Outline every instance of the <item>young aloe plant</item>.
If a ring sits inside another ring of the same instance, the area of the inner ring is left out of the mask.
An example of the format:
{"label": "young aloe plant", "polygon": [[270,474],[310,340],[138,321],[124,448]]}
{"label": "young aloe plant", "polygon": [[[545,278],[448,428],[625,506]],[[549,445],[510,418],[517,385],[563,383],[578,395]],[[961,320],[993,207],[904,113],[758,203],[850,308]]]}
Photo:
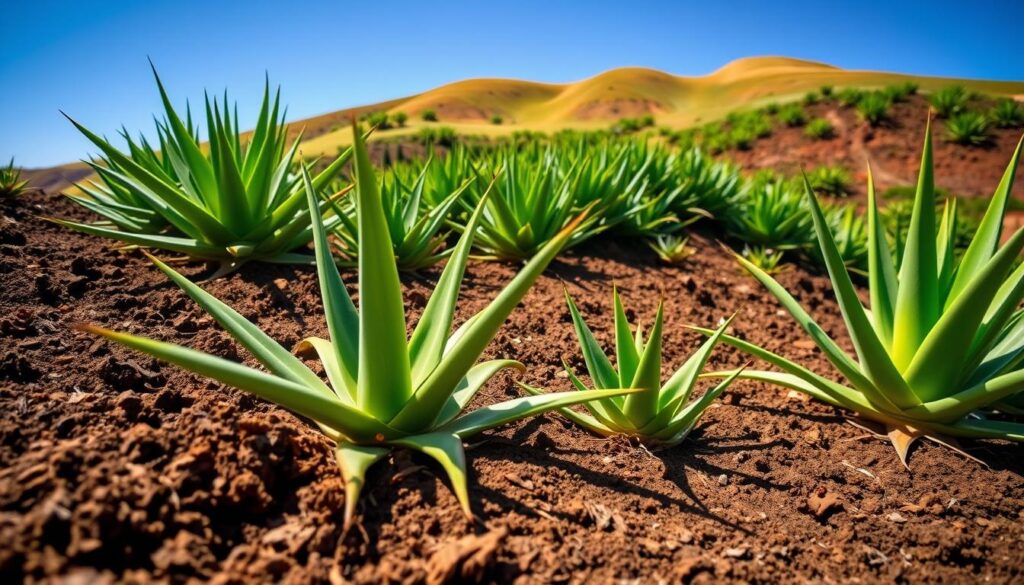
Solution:
{"label": "young aloe plant", "polygon": [[316,189],[306,169],[302,169],[308,210],[311,219],[321,292],[330,340],[313,337],[301,341],[299,350],[311,349],[319,355],[330,385],[241,315],[155,258],[155,264],[213,317],[264,365],[269,373],[180,346],[86,325],[84,329],[194,372],[265,398],[313,420],[336,444],[336,457],[346,484],[345,525],[351,521],[367,469],[397,446],[419,450],[442,465],[467,516],[471,516],[462,439],[487,429],[567,405],[624,394],[630,390],[604,390],[581,393],[571,392],[515,399],[462,413],[482,386],[502,368],[525,369],[518,361],[502,359],[476,363],[486,346],[541,273],[567,241],[581,217],[572,222],[534,256],[492,303],[451,333],[457,299],[474,234],[484,206],[478,206],[446,265],[411,337],[407,337],[401,288],[378,188],[363,140],[357,132],[354,147],[360,255],[358,261],[360,307],[356,308],[331,257],[326,230],[319,213]]}
{"label": "young aloe plant", "polygon": [[[432,163],[428,161],[410,187],[404,184],[398,173],[392,173],[381,183],[381,199],[398,269],[408,271],[414,271],[434,265],[449,255],[453,249],[443,249],[448,233],[444,228],[448,226],[452,209],[474,179],[468,179],[433,206],[424,202],[424,196],[427,173]],[[341,244],[336,247],[345,264],[354,265],[358,259],[359,249],[357,206],[350,198],[337,202],[328,200],[334,213],[340,220],[333,232]]]}
{"label": "young aloe plant", "polygon": [[6,167],[0,167],[0,198],[14,198],[24,192],[28,182],[27,180],[21,180],[21,171],[14,166],[14,159],[12,158]]}
{"label": "young aloe plant", "polygon": [[949,445],[943,437],[967,437],[1024,440],[1024,424],[987,418],[985,410],[1024,390],[1024,371],[1012,371],[1024,352],[1024,312],[1018,307],[1024,296],[1024,265],[1013,266],[1024,247],[1024,230],[1019,230],[1000,248],[1002,224],[1022,146],[1018,147],[963,258],[954,256],[955,207],[949,202],[940,220],[936,216],[930,127],[926,134],[916,195],[903,257],[898,267],[894,262],[880,222],[873,182],[869,172],[868,213],[870,311],[862,305],[816,197],[805,182],[818,241],[857,359],[843,351],[784,288],[763,271],[741,258],[737,259],[779,299],[847,382],[839,384],[777,354],[728,335],[722,340],[783,370],[775,371],[745,371],[741,377],[781,385],[847,409],[882,425],[905,466],[909,448],[921,436]]}
{"label": "young aloe plant", "polygon": [[678,264],[693,255],[695,251],[692,247],[688,246],[689,238],[687,237],[673,234],[658,234],[652,238],[647,239],[647,243],[663,262],[670,264]]}
{"label": "young aloe plant", "polygon": [[[279,93],[272,98],[267,84],[256,125],[247,143],[243,144],[236,113],[233,117],[225,96],[223,106],[216,100],[206,100],[206,119],[209,136],[208,148],[201,145],[189,114],[183,121],[174,109],[154,68],[154,74],[165,109],[166,121],[158,123],[162,161],[146,153],[144,148],[134,148],[126,154],[72,119],[72,123],[99,148],[110,163],[100,174],[128,188],[144,205],[137,206],[100,197],[75,199],[115,223],[115,227],[53,219],[58,224],[86,233],[114,239],[130,245],[156,248],[182,253],[192,258],[222,262],[222,270],[229,270],[249,260],[284,262],[310,262],[312,257],[292,252],[310,241],[312,234],[301,177],[292,168],[300,137],[288,147],[284,113],[279,111]],[[350,149],[341,154],[311,181],[315,189],[321,191],[352,155]],[[154,211],[174,229],[167,234],[158,220],[147,226],[133,220],[150,216]],[[332,226],[338,219],[333,217],[327,221]]]}
{"label": "young aloe plant", "polygon": [[[651,444],[671,446],[683,441],[715,398],[727,388],[743,369],[735,372],[695,401],[688,402],[699,376],[715,346],[731,322],[731,317],[701,346],[665,384],[661,384],[663,304],[659,303],[654,325],[645,341],[641,327],[631,330],[617,290],[613,288],[617,369],[601,348],[579,312],[567,290],[565,295],[589,375],[597,389],[630,388],[638,390],[629,396],[604,398],[585,403],[590,415],[563,408],[559,412],[574,422],[600,435],[626,435]],[[579,392],[590,392],[567,363],[562,361],[570,380]],[[521,387],[536,396],[547,396],[544,391],[521,383]]]}

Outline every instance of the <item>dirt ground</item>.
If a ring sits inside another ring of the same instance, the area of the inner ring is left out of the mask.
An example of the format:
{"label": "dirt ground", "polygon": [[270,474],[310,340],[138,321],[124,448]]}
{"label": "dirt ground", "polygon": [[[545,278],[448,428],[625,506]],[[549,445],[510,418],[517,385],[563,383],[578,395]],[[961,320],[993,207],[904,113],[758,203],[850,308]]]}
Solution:
{"label": "dirt ground", "polygon": [[[930,444],[915,448],[908,473],[888,446],[846,422],[842,411],[756,383],[739,382],[713,407],[691,437],[676,448],[653,452],[623,440],[600,440],[552,414],[484,434],[469,449],[471,492],[478,523],[467,523],[437,466],[403,451],[381,463],[369,475],[356,529],[342,535],[343,490],[329,444],[311,424],[277,407],[69,329],[70,324],[86,321],[197,347],[222,356],[254,363],[214,322],[138,254],[111,251],[104,242],[45,223],[34,216],[82,217],[82,212],[54,195],[35,195],[0,208],[0,542],[0,582],[140,582],[435,583],[450,577],[505,583],[712,582],[1019,582],[1024,576],[1024,463],[1019,446],[993,441],[968,443],[969,452],[991,464],[991,469]],[[710,237],[694,237],[697,254],[682,267],[663,266],[642,243],[604,239],[556,259],[492,342],[484,357],[513,357],[528,365],[525,382],[558,390],[571,387],[557,363],[564,355],[581,374],[583,367],[561,291],[565,282],[604,343],[609,343],[610,284],[617,282],[634,317],[650,321],[659,298],[666,298],[665,371],[678,366],[701,341],[684,324],[711,325],[737,311],[736,333],[828,373],[832,371],[779,306],[719,252]],[[287,346],[308,335],[327,336],[313,269],[253,264],[207,287]],[[825,279],[794,268],[780,278],[831,333],[842,336],[841,320]],[[459,320],[481,308],[515,272],[509,264],[473,263],[464,284]],[[405,278],[407,305],[419,313],[438,272]],[[516,395],[510,375],[494,379],[476,400],[483,404]],[[737,366],[746,358],[723,346],[714,354],[713,367]],[[209,271],[197,265],[185,271],[195,278]]]}

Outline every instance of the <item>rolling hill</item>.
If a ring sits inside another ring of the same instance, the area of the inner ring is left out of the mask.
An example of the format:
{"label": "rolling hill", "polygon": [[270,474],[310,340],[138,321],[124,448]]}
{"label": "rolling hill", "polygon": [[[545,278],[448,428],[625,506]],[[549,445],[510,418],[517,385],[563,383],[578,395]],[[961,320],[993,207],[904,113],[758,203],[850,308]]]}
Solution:
{"label": "rolling hill", "polygon": [[[659,125],[681,128],[723,117],[733,110],[795,99],[825,84],[841,87],[874,88],[911,80],[925,92],[958,83],[978,92],[1024,99],[1024,82],[969,80],[843,69],[822,63],[783,57],[754,57],[736,60],[707,75],[686,77],[643,68],[619,68],[584,80],[562,85],[504,79],[473,79],[452,83],[412,96],[330,113],[292,122],[293,131],[304,130],[304,155],[332,154],[351,141],[348,119],[373,111],[404,112],[410,117],[406,127],[379,132],[378,137],[398,137],[416,132],[428,123],[420,121],[422,112],[433,109],[440,120],[433,125],[450,126],[460,133],[496,136],[522,130],[551,132],[566,128],[592,129],[605,127],[618,118],[652,114]],[[80,162],[58,167],[31,171],[28,176],[54,190],[62,186],[62,177],[78,177],[81,173]],[[489,123],[494,114],[504,118],[502,126]]]}

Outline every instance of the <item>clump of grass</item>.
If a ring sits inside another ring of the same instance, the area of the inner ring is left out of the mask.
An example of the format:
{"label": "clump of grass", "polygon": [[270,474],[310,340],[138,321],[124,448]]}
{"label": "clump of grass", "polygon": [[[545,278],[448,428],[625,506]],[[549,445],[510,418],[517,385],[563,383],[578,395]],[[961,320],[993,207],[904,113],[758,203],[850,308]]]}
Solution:
{"label": "clump of grass", "polygon": [[834,92],[834,86],[830,85],[822,85],[819,89],[820,95],[824,98],[828,98],[832,96]]}
{"label": "clump of grass", "polygon": [[949,141],[959,144],[977,146],[985,144],[990,140],[988,119],[983,113],[972,111],[965,111],[948,117],[946,124],[946,136]]}
{"label": "clump of grass", "polygon": [[892,103],[891,99],[883,93],[875,91],[864,94],[857,104],[857,110],[859,117],[873,127],[880,125],[889,119],[890,111]]}
{"label": "clump of grass", "polygon": [[1019,128],[1024,127],[1024,105],[1012,99],[1007,98],[1003,98],[996,101],[988,113],[988,118],[996,127],[1003,128]]}
{"label": "clump of grass", "polygon": [[807,179],[812,188],[815,192],[822,193],[832,196],[844,196],[850,193],[851,185],[851,178],[849,173],[845,168],[838,166],[818,166],[807,175]]}
{"label": "clump of grass", "polygon": [[426,122],[438,122],[438,116],[435,110],[431,109],[426,109],[422,111],[421,116],[422,120]]}
{"label": "clump of grass", "polygon": [[796,103],[783,106],[779,109],[777,116],[778,120],[787,126],[792,127],[798,127],[804,125],[806,121],[806,116],[801,105]]}
{"label": "clump of grass", "polygon": [[495,114],[490,118],[490,122],[495,125],[499,125],[503,124],[504,120],[502,116],[497,114]]}
{"label": "clump of grass", "polygon": [[[616,364],[605,354],[567,291],[565,295],[588,372],[596,389],[628,388],[635,391],[622,399],[600,399],[586,402],[590,414],[583,414],[567,408],[558,409],[562,416],[601,436],[625,435],[652,445],[667,446],[677,445],[685,439],[711,404],[732,382],[737,376],[725,379],[698,399],[690,401],[701,372],[731,319],[726,320],[710,338],[663,384],[661,379],[662,357],[663,304],[659,303],[654,322],[646,339],[641,328],[632,329],[617,291],[613,288],[614,331],[616,346]],[[589,391],[567,363],[562,362],[576,390],[582,392]],[[525,389],[536,396],[547,396],[543,390],[520,384]]]}
{"label": "clump of grass", "polygon": [[404,127],[406,124],[408,119],[408,115],[403,111],[399,111],[392,114],[392,119],[398,127]]}
{"label": "clump of grass", "polygon": [[814,139],[823,140],[834,137],[835,131],[831,122],[824,118],[814,118],[805,126],[804,134],[809,137]]}
{"label": "clump of grass", "polygon": [[[882,427],[905,465],[911,444],[925,436],[950,447],[945,437],[988,438],[1024,441],[1024,424],[987,416],[986,412],[1016,398],[1024,389],[1024,370],[1018,369],[1024,350],[1019,307],[1024,297],[1024,266],[1016,263],[1024,247],[1024,228],[1006,240],[1002,237],[1003,222],[1021,150],[1019,144],[965,253],[955,255],[953,241],[957,216],[956,200],[947,200],[940,217],[936,212],[930,128],[926,133],[918,185],[902,260],[895,261],[881,224],[870,174],[868,182],[869,288],[870,310],[864,307],[836,247],[830,227],[810,187],[806,188],[818,241],[856,356],[852,357],[835,343],[781,284],[742,257],[739,262],[769,290],[804,329],[846,382],[837,383],[777,354],[734,337],[722,336],[724,341],[783,371],[744,371],[739,377],[776,384],[852,411]],[[713,374],[722,377],[734,376],[735,370]]]}
{"label": "clump of grass", "polygon": [[29,181],[21,179],[21,170],[15,167],[13,156],[9,163],[6,167],[0,167],[0,198],[12,199],[24,193]]}
{"label": "clump of grass", "polygon": [[933,110],[939,118],[948,118],[965,110],[969,100],[969,94],[965,87],[960,85],[948,86],[931,94],[929,98],[929,102]]}
{"label": "clump of grass", "polygon": [[812,105],[816,104],[821,101],[821,94],[815,91],[811,91],[804,95],[802,101],[804,105]]}

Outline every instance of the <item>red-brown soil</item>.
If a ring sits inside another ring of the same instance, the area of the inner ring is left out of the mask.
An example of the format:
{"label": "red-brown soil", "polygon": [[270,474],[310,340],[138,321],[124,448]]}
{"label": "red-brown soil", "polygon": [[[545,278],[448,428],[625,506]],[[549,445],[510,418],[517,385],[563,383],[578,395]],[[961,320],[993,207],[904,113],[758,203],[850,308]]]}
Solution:
{"label": "red-brown soil", "polygon": [[[82,320],[196,347],[254,364],[215,323],[137,254],[111,251],[104,242],[38,221],[33,215],[82,216],[72,205],[53,196],[32,196],[0,209],[0,582],[328,582],[332,583],[439,582],[449,576],[513,583],[704,582],[1020,582],[1024,568],[1024,467],[1019,446],[993,441],[968,443],[969,452],[993,465],[991,469],[928,443],[915,449],[908,473],[889,446],[844,421],[846,413],[757,383],[739,382],[709,412],[693,435],[678,447],[653,452],[623,440],[600,440],[552,414],[479,436],[468,451],[475,524],[467,523],[437,466],[402,451],[370,472],[356,530],[342,534],[343,489],[328,442],[313,426],[278,407],[69,329]],[[700,341],[684,324],[710,325],[737,311],[736,332],[827,373],[829,365],[754,281],[742,275],[708,238],[697,237],[697,255],[680,267],[665,267],[639,242],[606,240],[564,255],[552,265],[492,342],[485,357],[513,357],[527,364],[526,383],[567,390],[558,362],[565,355],[579,372],[583,368],[561,292],[565,281],[605,344],[613,279],[637,317],[650,321],[659,298],[667,299],[666,369],[678,366]],[[327,335],[312,268],[252,265],[207,287],[287,346],[308,335]],[[826,279],[795,268],[780,278],[830,331],[848,345]],[[515,272],[506,264],[476,263],[469,268],[458,313],[460,320],[481,308]],[[405,278],[407,305],[418,314],[437,272]],[[510,376],[499,376],[477,399],[483,404],[517,394]],[[713,367],[735,367],[746,358],[724,347],[715,352]],[[210,272],[197,265],[184,270],[194,278]]]}
{"label": "red-brown soil", "polygon": [[[747,170],[770,168],[792,175],[824,164],[845,167],[853,176],[852,193],[861,196],[866,196],[866,163],[870,161],[879,192],[892,187],[912,186],[916,184],[929,108],[926,98],[915,94],[906,101],[893,104],[888,120],[873,128],[859,118],[854,107],[841,107],[834,99],[804,106],[807,119],[824,118],[831,122],[835,130],[834,138],[819,140],[805,136],[803,127],[787,127],[777,123],[771,136],[756,140],[748,151],[731,150],[723,155]],[[936,186],[958,196],[991,197],[1022,134],[1022,129],[990,129],[991,140],[983,146],[966,146],[947,141],[944,119],[932,118]],[[1017,171],[1014,193],[1017,198],[1024,197],[1024,166]],[[979,101],[971,106],[985,109],[989,102]]]}

